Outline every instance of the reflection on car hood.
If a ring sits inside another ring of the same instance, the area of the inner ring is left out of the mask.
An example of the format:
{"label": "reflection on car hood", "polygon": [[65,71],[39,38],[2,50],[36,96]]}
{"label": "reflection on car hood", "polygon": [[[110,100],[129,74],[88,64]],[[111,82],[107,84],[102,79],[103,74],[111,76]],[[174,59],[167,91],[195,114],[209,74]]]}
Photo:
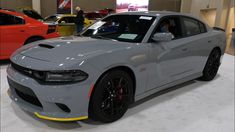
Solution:
{"label": "reflection on car hood", "polygon": [[45,61],[58,63],[59,62],[64,62],[68,60],[80,60],[87,59],[87,58],[108,52],[112,52],[115,50],[121,49],[127,47],[131,45],[130,43],[119,42],[115,41],[98,39],[94,39],[87,37],[69,37],[65,38],[61,38],[42,41],[37,42],[36,44],[34,43],[29,46],[26,46],[18,50],[17,53],[19,53],[24,56]]}

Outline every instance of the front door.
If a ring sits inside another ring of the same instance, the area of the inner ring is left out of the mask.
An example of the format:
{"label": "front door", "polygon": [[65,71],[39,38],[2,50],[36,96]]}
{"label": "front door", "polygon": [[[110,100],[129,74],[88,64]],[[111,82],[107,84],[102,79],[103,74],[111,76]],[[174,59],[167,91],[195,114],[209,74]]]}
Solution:
{"label": "front door", "polygon": [[191,59],[192,59],[189,52],[190,51],[189,47],[190,43],[186,41],[182,41],[183,34],[182,29],[182,27],[180,17],[176,16],[171,16],[173,17],[166,17],[161,19],[155,30],[153,34],[160,32],[168,32],[172,33],[174,37],[173,40],[169,41],[161,42],[155,42],[150,40],[150,57],[153,62],[153,69],[149,74],[149,81],[148,85],[149,85],[147,90],[151,90],[165,85],[174,81],[176,81],[185,77],[193,73],[193,69],[190,63]]}

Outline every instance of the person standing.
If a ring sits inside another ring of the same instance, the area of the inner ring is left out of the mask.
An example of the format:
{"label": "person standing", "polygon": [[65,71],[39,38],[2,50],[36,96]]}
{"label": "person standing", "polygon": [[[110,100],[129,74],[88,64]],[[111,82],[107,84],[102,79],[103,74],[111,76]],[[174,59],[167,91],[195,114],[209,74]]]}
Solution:
{"label": "person standing", "polygon": [[79,33],[83,30],[84,26],[84,14],[83,9],[82,11],[80,7],[76,7],[76,14],[77,12],[76,18],[76,22],[75,22],[77,29],[77,33]]}

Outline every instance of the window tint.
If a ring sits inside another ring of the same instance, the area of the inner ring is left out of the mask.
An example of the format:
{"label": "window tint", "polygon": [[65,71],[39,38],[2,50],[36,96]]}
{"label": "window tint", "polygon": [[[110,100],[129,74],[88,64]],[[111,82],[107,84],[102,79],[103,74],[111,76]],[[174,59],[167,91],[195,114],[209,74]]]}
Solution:
{"label": "window tint", "polygon": [[23,10],[23,13],[28,16],[34,19],[39,20],[43,20],[42,16],[39,15],[36,11],[32,10]]}
{"label": "window tint", "polygon": [[206,26],[202,23],[200,21],[199,24],[201,33],[203,33],[207,32]]}
{"label": "window tint", "polygon": [[59,20],[59,24],[60,23],[63,21],[66,23],[75,23],[75,17],[63,17],[63,18]]}
{"label": "window tint", "polygon": [[0,13],[0,25],[16,25],[25,24],[25,23],[24,19],[23,19],[19,17],[6,14],[2,13]]}
{"label": "window tint", "polygon": [[94,20],[102,18],[102,16],[98,13],[87,13],[89,14],[85,14],[85,17],[91,20]]}
{"label": "window tint", "polygon": [[75,23],[75,19],[77,18],[74,17],[68,17],[67,19],[68,23]]}
{"label": "window tint", "polygon": [[56,22],[58,20],[57,16],[50,16],[46,18],[45,21],[48,22]]}
{"label": "window tint", "polygon": [[184,31],[185,29],[185,34],[186,36],[190,36],[194,35],[199,34],[201,33],[201,29],[198,21],[190,18],[185,18],[187,17],[183,18],[183,22],[185,27]]}
{"label": "window tint", "polygon": [[153,23],[155,19],[155,17],[150,16],[130,15],[112,15],[114,16],[109,16],[102,20],[95,23],[85,30],[82,34],[84,36],[92,37],[100,39],[111,39],[119,41],[126,42],[138,43],[142,41],[146,34],[149,29]]}
{"label": "window tint", "polygon": [[179,17],[166,17],[168,18],[163,18],[157,26],[157,28],[155,32],[155,33],[162,32],[169,32],[173,34],[174,35],[174,39],[175,39],[179,38],[183,36],[182,33],[180,21]]}

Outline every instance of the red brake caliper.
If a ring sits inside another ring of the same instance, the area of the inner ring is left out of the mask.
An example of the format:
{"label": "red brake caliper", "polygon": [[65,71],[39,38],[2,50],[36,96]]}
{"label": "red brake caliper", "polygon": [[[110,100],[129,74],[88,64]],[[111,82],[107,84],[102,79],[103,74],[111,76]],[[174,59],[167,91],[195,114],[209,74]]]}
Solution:
{"label": "red brake caliper", "polygon": [[121,87],[120,90],[118,92],[118,99],[121,101],[123,97],[122,95],[123,93],[123,89]]}

